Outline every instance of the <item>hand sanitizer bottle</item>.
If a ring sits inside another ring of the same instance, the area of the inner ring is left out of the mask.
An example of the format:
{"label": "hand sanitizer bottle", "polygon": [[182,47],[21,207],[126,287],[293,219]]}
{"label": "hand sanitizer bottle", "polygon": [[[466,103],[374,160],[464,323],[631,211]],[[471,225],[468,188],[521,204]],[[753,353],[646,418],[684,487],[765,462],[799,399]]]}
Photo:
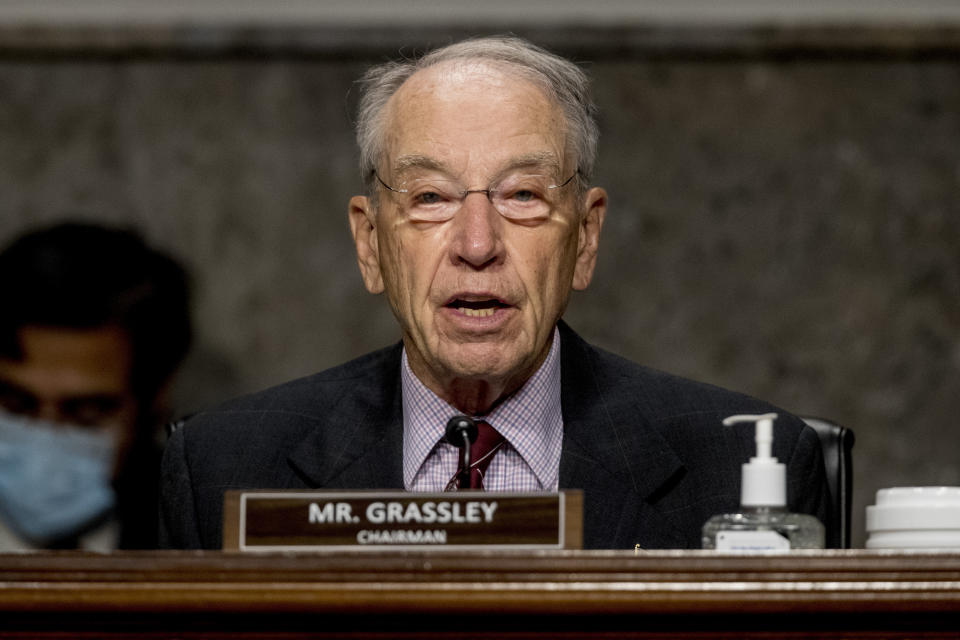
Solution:
{"label": "hand sanitizer bottle", "polygon": [[772,456],[773,422],[777,417],[776,412],[760,415],[737,415],[726,418],[722,423],[727,426],[744,422],[755,422],[757,454],[742,466],[741,507],[738,513],[717,515],[708,520],[702,530],[702,545],[704,549],[749,553],[758,552],[787,551],[791,549],[823,549],[826,531],[819,520],[812,515],[791,513],[786,510],[786,483],[785,466]]}

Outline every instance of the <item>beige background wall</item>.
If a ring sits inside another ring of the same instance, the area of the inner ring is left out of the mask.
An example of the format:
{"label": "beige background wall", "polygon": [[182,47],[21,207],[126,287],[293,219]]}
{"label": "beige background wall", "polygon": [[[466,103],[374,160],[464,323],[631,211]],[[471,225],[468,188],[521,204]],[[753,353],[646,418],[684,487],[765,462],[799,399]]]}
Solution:
{"label": "beige background wall", "polygon": [[[524,34],[584,63],[594,78],[601,115],[601,158],[594,180],[610,191],[611,204],[595,287],[574,297],[567,318],[586,338],[645,364],[758,395],[799,413],[829,416],[856,430],[856,542],[862,544],[862,512],[878,487],[906,484],[960,484],[960,432],[955,417],[960,378],[960,31],[952,27],[679,27],[520,30]],[[358,275],[346,225],[346,202],[360,188],[351,131],[352,82],[369,63],[480,29],[405,30],[305,28],[7,28],[0,29],[0,244],[24,230],[69,216],[135,226],[190,267],[196,286],[197,346],[182,375],[177,404],[182,412],[332,365],[398,339],[384,302],[365,293]]]}

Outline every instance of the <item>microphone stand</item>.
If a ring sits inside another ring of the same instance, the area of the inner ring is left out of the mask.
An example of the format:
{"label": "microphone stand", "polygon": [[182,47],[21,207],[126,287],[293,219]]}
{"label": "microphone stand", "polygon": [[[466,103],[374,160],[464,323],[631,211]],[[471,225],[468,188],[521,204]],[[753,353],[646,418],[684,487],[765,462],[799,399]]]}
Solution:
{"label": "microphone stand", "polygon": [[470,468],[471,464],[470,453],[470,445],[476,440],[478,432],[477,426],[471,418],[462,415],[451,417],[446,426],[446,440],[460,449],[464,464],[460,471],[458,484],[463,488],[472,489]]}

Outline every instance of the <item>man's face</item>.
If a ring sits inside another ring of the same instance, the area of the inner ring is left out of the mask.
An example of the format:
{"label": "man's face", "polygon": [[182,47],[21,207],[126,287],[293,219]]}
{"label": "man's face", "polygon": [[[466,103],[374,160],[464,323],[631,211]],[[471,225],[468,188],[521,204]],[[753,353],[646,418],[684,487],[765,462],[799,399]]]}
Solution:
{"label": "man's face", "polygon": [[12,413],[49,421],[107,431],[116,439],[118,452],[124,451],[136,427],[139,407],[130,385],[131,347],[125,332],[115,327],[86,329],[28,326],[18,332],[23,359],[15,360],[0,357],[0,407]]}
{"label": "man's face", "polygon": [[[378,171],[383,181],[395,188],[407,188],[409,193],[397,194],[382,188],[377,209],[363,196],[351,200],[351,221],[365,284],[374,293],[385,290],[401,326],[412,369],[425,384],[450,402],[456,397],[456,386],[480,382],[494,386],[497,398],[518,388],[540,365],[549,349],[553,328],[564,310],[571,288],[585,288],[591,279],[606,199],[600,188],[578,197],[576,181],[541,195],[550,202],[546,214],[525,220],[505,217],[482,192],[467,195],[449,220],[426,220],[413,215],[411,202],[436,202],[436,193],[417,194],[417,185],[450,181],[459,191],[485,189],[531,174],[548,176],[547,184],[558,186],[577,171],[576,160],[566,152],[566,125],[561,112],[538,86],[490,65],[445,63],[414,74],[388,104],[386,156]],[[525,192],[515,196],[526,202],[531,195]]]}

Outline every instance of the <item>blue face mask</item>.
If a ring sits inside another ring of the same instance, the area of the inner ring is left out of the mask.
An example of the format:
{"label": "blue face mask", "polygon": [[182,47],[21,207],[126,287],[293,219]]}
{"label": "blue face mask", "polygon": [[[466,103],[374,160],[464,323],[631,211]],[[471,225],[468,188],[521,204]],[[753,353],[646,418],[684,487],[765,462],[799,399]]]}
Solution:
{"label": "blue face mask", "polygon": [[59,426],[0,411],[0,519],[20,536],[35,544],[41,544],[77,533],[109,512],[114,505],[115,497],[110,483],[115,451],[114,438],[108,433],[68,426]]}

